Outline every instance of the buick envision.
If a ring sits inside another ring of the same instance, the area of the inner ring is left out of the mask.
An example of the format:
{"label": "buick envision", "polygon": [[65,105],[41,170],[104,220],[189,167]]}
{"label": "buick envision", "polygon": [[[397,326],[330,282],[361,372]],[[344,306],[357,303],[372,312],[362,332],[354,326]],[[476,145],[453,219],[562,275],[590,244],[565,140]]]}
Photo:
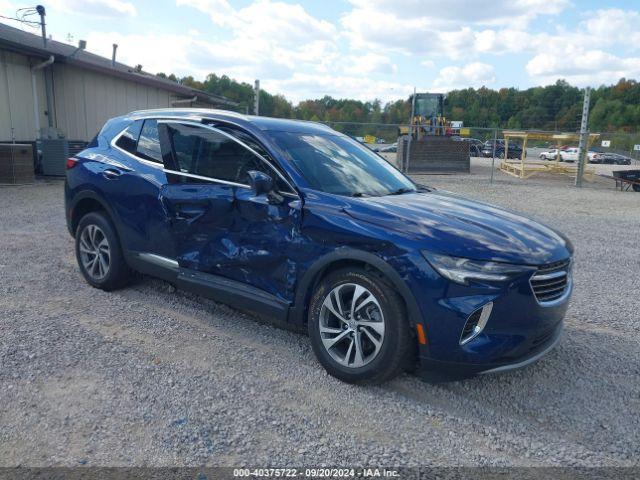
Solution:
{"label": "buick envision", "polygon": [[348,382],[381,382],[417,365],[426,376],[435,379],[504,371],[533,363],[557,343],[571,290],[571,244],[563,235],[520,214],[416,184],[376,154],[347,136],[318,123],[248,116],[216,110],[169,109],[136,112],[109,120],[87,149],[67,161],[65,192],[66,218],[82,276],[93,286],[108,291],[125,286],[133,271],[162,278],[179,287],[249,311],[307,329],[317,359],[330,374]]}

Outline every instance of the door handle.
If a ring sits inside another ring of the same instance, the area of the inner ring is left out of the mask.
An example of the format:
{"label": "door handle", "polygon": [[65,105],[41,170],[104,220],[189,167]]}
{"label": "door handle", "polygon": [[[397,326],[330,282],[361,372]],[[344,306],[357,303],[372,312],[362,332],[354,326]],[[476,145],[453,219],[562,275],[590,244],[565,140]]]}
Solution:
{"label": "door handle", "polygon": [[102,173],[105,178],[110,179],[115,179],[122,175],[122,172],[118,170],[111,168],[106,168]]}
{"label": "door handle", "polygon": [[177,204],[174,208],[174,219],[179,220],[192,220],[197,218],[204,214],[206,209],[205,205],[189,204]]}

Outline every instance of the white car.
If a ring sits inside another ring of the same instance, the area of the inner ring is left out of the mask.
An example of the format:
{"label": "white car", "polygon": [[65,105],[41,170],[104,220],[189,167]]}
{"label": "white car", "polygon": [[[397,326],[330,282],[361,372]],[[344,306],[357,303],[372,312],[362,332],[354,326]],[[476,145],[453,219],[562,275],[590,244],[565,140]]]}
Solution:
{"label": "white car", "polygon": [[[568,148],[568,149],[560,151],[560,155],[561,161],[568,162],[577,162],[579,158],[579,148]],[[587,154],[588,160],[586,161],[591,161],[595,158],[597,158],[598,153],[593,151],[588,151]]]}
{"label": "white car", "polygon": [[558,149],[553,149],[548,151],[544,151],[540,153],[539,158],[543,160],[555,160],[558,154]]}
{"label": "white car", "polygon": [[597,163],[599,162],[599,156],[603,155],[602,154],[598,152],[590,151],[587,152],[588,158],[588,162],[592,162]]}
{"label": "white car", "polygon": [[579,148],[569,148],[568,149],[560,151],[560,157],[561,161],[568,162],[576,162],[578,159]]}

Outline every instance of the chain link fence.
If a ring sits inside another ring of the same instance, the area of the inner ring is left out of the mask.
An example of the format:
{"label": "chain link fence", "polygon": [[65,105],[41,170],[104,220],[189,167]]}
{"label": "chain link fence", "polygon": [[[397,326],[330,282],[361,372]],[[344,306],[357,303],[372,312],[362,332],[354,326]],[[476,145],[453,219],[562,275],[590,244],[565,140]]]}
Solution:
{"label": "chain link fence", "polygon": [[[469,147],[470,173],[478,176],[478,181],[486,181],[492,183],[506,174],[499,169],[503,162],[516,163],[524,157],[525,162],[535,169],[537,165],[550,165],[558,156],[561,161],[562,169],[547,168],[549,172],[564,173],[562,177],[566,183],[573,183],[575,179],[575,172],[579,134],[573,131],[565,137],[560,131],[518,130],[527,134],[526,146],[522,138],[509,137],[508,147],[505,143],[505,131],[508,135],[513,129],[479,127],[461,127],[448,132],[454,141],[468,142]],[[600,133],[593,137],[589,149],[589,171],[592,179],[597,175],[610,176],[613,170],[623,168],[640,168],[640,133],[626,133]],[[413,173],[407,157],[398,146],[398,138],[409,131],[409,124],[360,123],[354,122],[323,122],[328,126],[353,138],[369,147],[399,169]],[[540,167],[540,173],[546,173],[545,167]]]}

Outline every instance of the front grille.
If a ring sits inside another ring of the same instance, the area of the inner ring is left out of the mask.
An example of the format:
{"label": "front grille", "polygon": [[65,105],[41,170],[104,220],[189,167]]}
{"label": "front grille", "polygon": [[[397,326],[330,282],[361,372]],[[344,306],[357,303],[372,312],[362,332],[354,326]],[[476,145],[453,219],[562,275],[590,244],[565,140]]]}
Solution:
{"label": "front grille", "polygon": [[569,284],[571,272],[570,271],[570,259],[562,261],[556,262],[539,267],[535,274],[531,278],[530,283],[537,300],[541,303],[546,303],[551,302],[560,298],[565,294]]}

